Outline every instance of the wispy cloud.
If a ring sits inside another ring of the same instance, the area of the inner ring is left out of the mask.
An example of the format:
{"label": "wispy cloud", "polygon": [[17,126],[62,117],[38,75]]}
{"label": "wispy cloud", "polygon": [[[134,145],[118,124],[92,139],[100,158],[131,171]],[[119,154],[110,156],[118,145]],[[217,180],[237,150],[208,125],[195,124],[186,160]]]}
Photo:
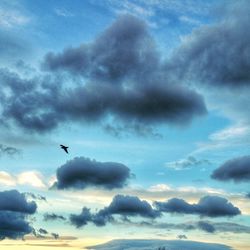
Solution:
{"label": "wispy cloud", "polygon": [[177,161],[164,163],[167,168],[171,168],[177,170],[181,170],[190,169],[194,167],[201,166],[205,164],[210,164],[210,161],[205,159],[203,159],[199,160],[192,156],[190,156],[186,159],[182,159]]}
{"label": "wispy cloud", "polygon": [[65,8],[57,7],[59,8],[55,8],[54,13],[55,11],[56,15],[64,17],[74,17],[74,16],[73,12],[70,11]]}
{"label": "wispy cloud", "polygon": [[203,142],[198,142],[197,145],[197,149],[191,153],[194,155],[197,154],[204,152],[206,152],[218,150],[222,150],[226,148],[232,148],[237,146],[248,145],[250,144],[250,129],[248,125],[246,124],[237,124],[230,126],[220,130],[214,132],[208,136],[208,140]]}
{"label": "wispy cloud", "polygon": [[0,27],[5,28],[13,28],[17,26],[22,26],[28,24],[30,20],[30,18],[28,17],[16,10],[10,10],[1,8],[1,5],[0,7]]}
{"label": "wispy cloud", "polygon": [[17,156],[21,154],[21,150],[14,147],[1,144],[0,145],[0,157],[6,155],[10,157],[12,157]]}

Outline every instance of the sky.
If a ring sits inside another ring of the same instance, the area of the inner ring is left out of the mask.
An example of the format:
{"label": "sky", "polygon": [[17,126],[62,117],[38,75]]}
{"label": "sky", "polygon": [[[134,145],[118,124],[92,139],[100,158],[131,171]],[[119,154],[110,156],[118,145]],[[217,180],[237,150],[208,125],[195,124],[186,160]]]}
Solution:
{"label": "sky", "polygon": [[[0,249],[81,249],[94,246],[90,249],[153,249],[164,246],[169,250],[180,249],[245,250],[250,248],[250,112],[249,108],[250,88],[250,43],[249,20],[250,2],[246,0],[126,0],[122,1],[114,0],[59,0],[0,0],[0,161]],[[60,148],[61,144],[68,146],[68,154]]]}

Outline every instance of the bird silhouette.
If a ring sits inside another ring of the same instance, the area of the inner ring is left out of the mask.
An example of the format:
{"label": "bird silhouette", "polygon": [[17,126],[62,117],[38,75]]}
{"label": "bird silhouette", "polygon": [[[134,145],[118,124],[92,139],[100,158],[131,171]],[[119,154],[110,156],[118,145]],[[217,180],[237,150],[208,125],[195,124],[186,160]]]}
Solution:
{"label": "bird silhouette", "polygon": [[61,145],[60,145],[63,150],[68,154],[68,149],[67,151],[68,147],[67,146]]}

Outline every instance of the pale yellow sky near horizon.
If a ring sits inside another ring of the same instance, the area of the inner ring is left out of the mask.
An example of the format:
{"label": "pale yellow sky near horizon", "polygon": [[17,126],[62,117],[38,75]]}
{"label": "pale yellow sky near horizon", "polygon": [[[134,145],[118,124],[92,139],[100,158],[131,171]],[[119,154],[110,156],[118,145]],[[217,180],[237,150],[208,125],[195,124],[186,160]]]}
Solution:
{"label": "pale yellow sky near horizon", "polygon": [[[84,250],[85,248],[84,247],[92,246],[105,243],[113,239],[109,238],[111,239],[98,239],[94,238],[78,239],[67,239],[67,236],[66,239],[61,239],[57,240],[51,239],[36,239],[34,238],[23,241],[24,240],[4,240],[0,242],[0,250],[41,250],[39,249],[48,250],[56,250],[54,249],[67,250],[71,249],[74,250],[80,250],[78,249]],[[233,247],[233,250],[249,250],[249,244],[247,239],[246,241],[242,241],[241,243],[227,244],[232,247]],[[214,243],[220,243],[218,244],[222,243],[218,241],[217,242],[213,242]],[[210,243],[212,243],[208,241],[207,241],[205,242]]]}

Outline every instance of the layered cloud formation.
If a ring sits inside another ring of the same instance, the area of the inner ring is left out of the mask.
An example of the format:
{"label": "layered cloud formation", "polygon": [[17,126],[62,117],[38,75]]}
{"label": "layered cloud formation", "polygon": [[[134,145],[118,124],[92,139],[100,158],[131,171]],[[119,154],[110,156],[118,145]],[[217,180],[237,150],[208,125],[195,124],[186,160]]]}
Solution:
{"label": "layered cloud formation", "polygon": [[70,221],[72,225],[74,225],[79,228],[85,225],[89,222],[93,223],[97,226],[104,226],[108,222],[114,221],[114,215],[120,215],[123,219],[127,219],[127,217],[137,217],[137,216],[141,217],[154,219],[160,216],[160,212],[152,208],[150,204],[146,201],[142,200],[135,196],[130,196],[116,195],[113,199],[110,205],[100,210],[96,214],[92,214],[88,208],[84,207],[79,215],[72,214],[70,217]]}
{"label": "layered cloud formation", "polygon": [[27,220],[27,215],[35,214],[37,207],[35,201],[29,202],[27,201],[24,194],[19,193],[17,190],[11,190],[9,191],[4,191],[0,192],[0,239],[2,240],[6,238],[14,239],[21,238],[25,235],[31,233],[33,229]]}
{"label": "layered cloud formation", "polygon": [[[71,214],[70,219],[71,224],[79,228],[86,225],[90,222],[94,223],[97,226],[104,226],[106,223],[115,221],[114,215],[117,215],[121,217],[123,221],[130,222],[129,217],[138,217],[151,219],[155,219],[161,217],[163,212],[186,214],[191,214],[210,217],[232,217],[241,214],[241,211],[231,203],[224,198],[213,196],[208,196],[201,198],[197,204],[190,204],[181,199],[175,198],[171,199],[166,202],[155,202],[154,205],[156,208],[152,207],[147,201],[141,200],[135,196],[116,195],[113,199],[110,205],[102,209],[95,213],[91,213],[90,209],[84,206],[80,214]],[[180,228],[189,230],[194,229],[200,229],[207,232],[212,233],[216,230],[212,224],[204,221],[200,221],[195,225],[182,225]],[[162,225],[168,228],[173,228],[177,229],[179,225]],[[152,224],[147,222],[143,225],[153,226]]]}
{"label": "layered cloud formation", "polygon": [[[44,132],[52,130],[65,121],[93,122],[102,120],[111,117],[127,124],[146,126],[164,122],[170,124],[187,124],[195,117],[206,114],[206,109],[203,97],[191,89],[172,81],[162,68],[160,57],[144,22],[130,15],[124,15],[117,20],[90,44],[86,44],[76,48],[67,48],[62,53],[56,54],[52,52],[46,55],[42,67],[48,71],[50,75],[42,74],[26,79],[21,77],[17,74],[4,69],[0,69],[0,79],[8,94],[5,90],[1,90],[1,100],[4,105],[1,112],[2,120],[9,124],[15,124],[29,131]],[[77,74],[83,79],[81,84],[72,84],[71,88],[63,88],[64,78],[55,73],[59,71],[75,75]]]}
{"label": "layered cloud formation", "polygon": [[177,198],[173,198],[165,202],[155,202],[155,206],[162,212],[174,213],[187,214],[196,214],[202,216],[214,217],[227,216],[235,216],[241,214],[241,211],[226,199],[221,197],[215,196],[206,196],[202,198],[201,198],[197,204],[190,204],[185,201],[185,200]]}

